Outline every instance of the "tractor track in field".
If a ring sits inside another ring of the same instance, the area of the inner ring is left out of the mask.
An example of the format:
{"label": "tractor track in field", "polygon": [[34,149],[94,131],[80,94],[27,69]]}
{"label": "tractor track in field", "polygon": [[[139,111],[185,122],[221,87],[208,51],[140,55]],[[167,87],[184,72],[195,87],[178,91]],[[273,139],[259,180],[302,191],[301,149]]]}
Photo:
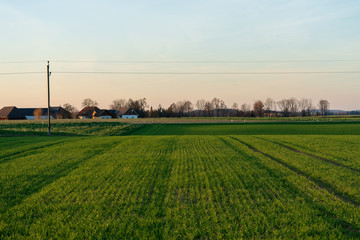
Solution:
{"label": "tractor track in field", "polygon": [[285,162],[262,151],[247,143],[242,141],[239,139],[232,137],[229,138],[233,139],[241,143],[246,146],[253,151],[260,154],[284,167],[288,168],[290,170],[295,173],[304,177],[313,182],[320,188],[337,197],[343,201],[352,204],[356,206],[360,206],[360,202],[356,199],[354,199],[351,195],[345,194],[347,196],[344,196],[344,193],[340,192],[331,185],[319,179],[313,177],[309,175],[305,172],[295,167],[290,165]]}
{"label": "tractor track in field", "polygon": [[76,161],[69,165],[64,168],[60,169],[52,176],[46,176],[48,177],[42,179],[40,183],[36,185],[36,187],[29,190],[26,190],[26,194],[15,200],[8,202],[8,207],[6,208],[11,208],[15,207],[20,204],[26,199],[32,195],[37,193],[39,192],[44,188],[58,180],[70,174],[77,169],[80,165],[88,160],[96,157],[103,154],[108,150],[119,144],[119,142],[115,142],[97,152],[91,153],[86,155],[77,161]]}
{"label": "tractor track in field", "polygon": [[340,163],[332,160],[309,153],[295,148],[291,147],[279,142],[274,141],[259,137],[255,137],[255,138],[276,144],[287,149],[297,153],[302,153],[300,154],[306,155],[331,164],[336,166],[345,168],[349,170],[351,170],[360,174],[360,170],[346,165]]}
{"label": "tractor track in field", "polygon": [[1,156],[0,157],[0,164],[4,163],[12,159],[9,159],[9,157],[19,156],[20,157],[24,157],[29,156],[36,152],[38,150],[53,146],[65,142],[65,140],[61,141],[60,141],[52,143],[39,146],[37,146],[33,148],[20,151],[18,151],[8,154]]}
{"label": "tractor track in field", "polygon": [[[349,222],[341,218],[334,213],[326,209],[321,203],[313,201],[313,199],[307,195],[307,193],[302,190],[298,189],[295,185],[294,187],[301,193],[305,200],[308,204],[316,209],[328,220],[332,224],[336,223],[337,224],[341,225],[346,230],[345,234],[352,233],[358,235],[360,234],[360,228],[352,223]],[[241,152],[238,148],[223,138],[219,138],[226,146],[230,147],[233,151],[237,152]],[[267,172],[271,172],[271,170],[267,167],[266,166],[261,164],[261,168],[265,168]],[[236,140],[244,145],[248,147],[248,146],[237,139],[231,138],[235,140]],[[252,150],[254,149],[249,148]],[[342,197],[341,200],[343,200]]]}

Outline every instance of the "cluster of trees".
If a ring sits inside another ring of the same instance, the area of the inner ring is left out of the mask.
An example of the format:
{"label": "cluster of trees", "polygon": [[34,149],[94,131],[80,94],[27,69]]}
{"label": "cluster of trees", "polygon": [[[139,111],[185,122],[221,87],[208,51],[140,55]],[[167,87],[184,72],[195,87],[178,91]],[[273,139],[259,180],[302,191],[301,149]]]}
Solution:
{"label": "cluster of trees", "polygon": [[200,117],[255,117],[274,116],[293,117],[297,116],[324,115],[328,114],[330,103],[326,100],[320,100],[318,104],[319,111],[316,111],[311,99],[304,99],[298,100],[295,98],[283,99],[278,102],[268,97],[265,101],[259,100],[255,101],[253,104],[243,103],[240,107],[237,103],[233,103],[229,108],[224,101],[218,98],[213,98],[212,100],[198,99],[194,105],[190,101],[186,100],[171,104],[168,109],[163,109],[160,105],[158,109],[154,110],[150,107],[149,117],[189,117],[193,116]]}
{"label": "cluster of trees", "polygon": [[[130,107],[134,109],[139,115],[141,117],[146,117],[147,113],[146,108],[148,108],[146,98],[138,99],[134,100],[130,98],[131,99],[125,100],[127,99],[119,99],[113,100],[112,104],[109,107],[114,110],[120,110],[125,107]],[[97,101],[90,98],[87,98],[82,101],[81,105],[83,108],[88,107],[95,107],[99,106]],[[70,112],[74,118],[78,114],[79,110],[75,107],[69,103],[65,103],[62,107],[66,110]]]}
{"label": "cluster of trees", "polygon": [[[320,100],[316,107],[311,100],[303,98],[299,100],[295,98],[281,99],[283,100],[276,101],[271,98],[267,98],[265,101],[257,100],[252,104],[244,103],[240,106],[236,103],[233,103],[229,108],[222,99],[216,98],[209,100],[201,99],[196,101],[194,105],[190,100],[179,101],[171,104],[168,108],[163,108],[160,104],[157,108],[149,107],[146,98],[138,99],[135,100],[131,99],[114,99],[109,109],[120,110],[125,107],[131,107],[138,113],[140,117],[231,117],[253,117],[276,116],[289,117],[319,115],[328,115],[330,105],[327,100]],[[98,102],[89,98],[83,100],[81,107],[98,106]],[[75,116],[79,111],[69,103],[63,105],[63,107]],[[319,109],[315,110],[317,106]]]}
{"label": "cluster of trees", "polygon": [[146,98],[145,98],[134,100],[130,98],[129,100],[123,99],[119,99],[113,100],[112,104],[110,105],[110,109],[116,110],[120,110],[125,107],[130,107],[136,111],[139,115],[141,117],[146,117],[147,115],[147,113],[146,108],[147,110],[148,106]]}
{"label": "cluster of trees", "polygon": [[318,104],[317,103],[318,110],[316,110],[316,106],[313,103],[311,99],[307,99],[303,98],[299,100],[295,98],[281,99],[283,100],[275,101],[271,98],[267,98],[264,102],[260,100],[255,101],[253,108],[253,112],[254,116],[260,117],[267,116],[274,116],[291,117],[302,116],[321,115],[325,116],[329,114],[329,110],[330,106],[329,102],[326,100],[320,100]]}
{"label": "cluster of trees", "polygon": [[164,117],[190,117],[194,116],[203,117],[213,117],[228,116],[231,110],[227,107],[224,101],[218,98],[214,98],[211,100],[207,100],[203,99],[197,100],[195,104],[188,100],[180,101],[173,103],[164,111],[161,106],[156,110],[154,111],[150,109],[151,116],[157,117],[155,116],[158,115],[161,117],[160,111]]}

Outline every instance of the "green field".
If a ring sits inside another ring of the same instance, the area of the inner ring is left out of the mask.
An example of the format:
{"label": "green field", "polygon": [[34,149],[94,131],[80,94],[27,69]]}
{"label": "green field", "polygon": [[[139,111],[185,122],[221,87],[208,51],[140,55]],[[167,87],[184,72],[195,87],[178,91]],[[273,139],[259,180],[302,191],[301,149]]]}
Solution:
{"label": "green field", "polygon": [[[106,125],[74,126],[71,135],[65,126],[59,133],[68,136],[43,137],[0,137],[0,239],[224,239],[259,238],[272,239],[276,238],[295,239],[311,238],[324,239],[360,239],[360,123],[354,123],[253,123],[249,124],[150,124],[131,126],[126,132],[128,136],[95,136],[107,134],[97,132],[111,127]],[[17,126],[11,133],[17,136],[21,127],[26,136],[28,126]],[[121,130],[117,135],[124,135],[125,131]],[[0,127],[0,133],[6,130]]]}
{"label": "green field", "polygon": [[[82,121],[56,120],[51,125],[51,134],[55,136],[117,136],[122,135],[129,131],[134,127],[138,127],[137,125],[125,123],[117,121]],[[48,125],[46,121],[40,121],[15,121],[5,122],[7,121],[0,122],[0,136],[47,136],[47,131]]]}
{"label": "green field", "polygon": [[[319,121],[312,122],[308,121],[303,122],[291,121],[282,122],[274,121],[247,121],[228,123],[209,122],[205,123],[173,123],[127,123],[115,120],[94,121],[90,120],[80,121],[58,120],[51,124],[51,131],[53,136],[112,136],[135,135],[300,135],[360,135],[360,121],[333,121],[329,122]],[[6,122],[0,122],[0,136],[47,136],[47,122],[41,121],[16,121]]]}
{"label": "green field", "polygon": [[176,123],[172,124],[145,124],[136,128],[131,131],[131,135],[300,135],[360,135],[360,122],[347,122],[349,123],[341,122],[253,122],[251,123],[207,123],[197,124],[195,123],[181,124]]}

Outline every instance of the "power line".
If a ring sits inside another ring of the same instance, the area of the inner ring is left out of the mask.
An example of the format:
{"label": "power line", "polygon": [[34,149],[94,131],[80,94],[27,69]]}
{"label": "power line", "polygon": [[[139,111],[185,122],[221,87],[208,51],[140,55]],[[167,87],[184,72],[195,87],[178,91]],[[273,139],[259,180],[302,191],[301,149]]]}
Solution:
{"label": "power line", "polygon": [[0,61],[0,64],[19,64],[34,63],[46,63],[46,61]]}
{"label": "power line", "polygon": [[44,74],[47,72],[0,72],[0,75],[23,75],[38,74]]}
{"label": "power line", "polygon": [[95,71],[91,71],[93,72],[85,71],[81,72],[77,71],[53,71],[54,74],[103,74],[126,75],[275,75],[298,74],[359,74],[360,72],[360,71],[319,71],[287,72],[117,72]]}
{"label": "power line", "polygon": [[[291,71],[279,72],[124,72],[94,71],[54,71],[51,73],[58,74],[103,74],[112,75],[110,74],[117,75],[277,75],[298,74],[359,74],[360,71],[297,71],[289,72]],[[21,75],[40,74],[44,74],[47,72],[0,72],[0,75]]]}
{"label": "power line", "polygon": [[[118,63],[141,64],[197,64],[206,63],[210,64],[215,63],[223,64],[230,63],[305,63],[310,62],[308,63],[325,62],[360,62],[360,59],[318,59],[310,60],[312,59],[297,60],[293,60],[288,60],[182,60],[124,60],[55,60],[50,62],[57,63]],[[35,60],[33,61],[0,61],[0,64],[17,64],[38,63],[45,63],[48,61]]]}
{"label": "power line", "polygon": [[185,64],[210,63],[269,63],[299,63],[304,62],[302,63],[311,62],[360,62],[360,59],[330,59],[328,60],[216,60],[202,61],[200,60],[196,61],[165,60],[161,61],[141,60],[136,61],[126,60],[67,60],[53,61],[51,62],[58,63],[126,63],[139,64],[143,63],[150,64],[176,64],[180,63]]}

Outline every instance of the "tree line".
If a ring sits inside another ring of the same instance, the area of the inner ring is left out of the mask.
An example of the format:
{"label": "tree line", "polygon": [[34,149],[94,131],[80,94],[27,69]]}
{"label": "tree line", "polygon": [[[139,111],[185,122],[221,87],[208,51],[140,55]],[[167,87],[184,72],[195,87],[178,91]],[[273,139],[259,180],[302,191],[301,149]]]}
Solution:
{"label": "tree line", "polygon": [[[216,97],[210,100],[200,99],[193,103],[189,100],[185,100],[172,103],[169,107],[164,108],[160,104],[156,109],[148,105],[146,98],[136,99],[115,99],[109,106],[110,109],[116,110],[120,110],[126,107],[130,107],[136,111],[140,117],[150,117],[154,118],[169,117],[293,117],[319,115],[325,116],[329,114],[330,105],[329,101],[322,99],[315,106],[311,99],[301,98],[303,99],[297,99],[292,97],[276,101],[271,98],[267,98],[265,101],[261,100],[257,100],[252,104],[244,103],[239,106],[235,101],[229,108],[222,99]],[[82,101],[81,106],[84,107],[93,107],[98,106],[98,102],[90,98],[87,98]],[[73,114],[74,118],[79,111],[73,105],[66,103],[62,107]]]}

